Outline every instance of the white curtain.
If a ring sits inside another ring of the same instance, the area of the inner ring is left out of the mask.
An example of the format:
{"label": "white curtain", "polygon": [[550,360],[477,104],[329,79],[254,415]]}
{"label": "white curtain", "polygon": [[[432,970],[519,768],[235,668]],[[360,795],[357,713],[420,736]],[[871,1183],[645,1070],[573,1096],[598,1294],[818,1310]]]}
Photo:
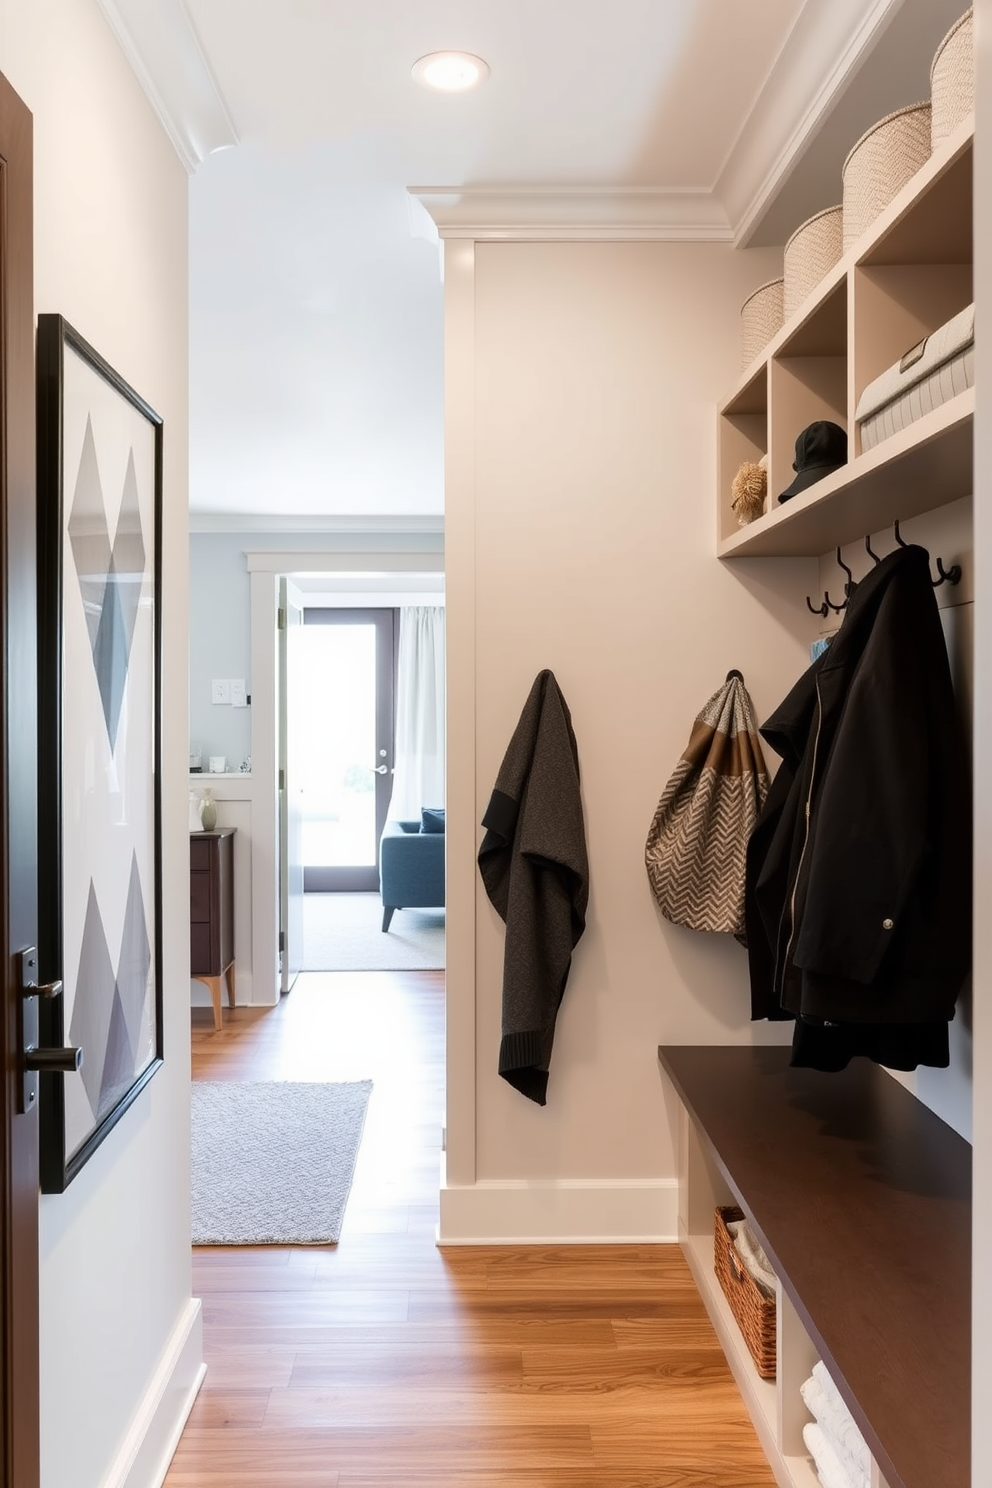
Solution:
{"label": "white curtain", "polygon": [[391,819],[419,819],[423,807],[443,807],[445,803],[445,611],[443,606],[412,606],[401,608],[398,653],[396,715],[396,749],[392,795],[388,814]]}

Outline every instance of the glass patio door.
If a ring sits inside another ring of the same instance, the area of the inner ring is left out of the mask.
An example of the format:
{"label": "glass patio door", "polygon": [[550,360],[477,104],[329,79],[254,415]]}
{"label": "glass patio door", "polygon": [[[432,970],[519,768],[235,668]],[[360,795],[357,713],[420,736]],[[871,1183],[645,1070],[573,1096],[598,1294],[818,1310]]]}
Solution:
{"label": "glass patio door", "polygon": [[302,784],[304,890],[313,892],[377,890],[379,842],[392,790],[396,635],[396,611],[387,609],[306,608],[300,637],[299,690],[293,701],[292,719]]}

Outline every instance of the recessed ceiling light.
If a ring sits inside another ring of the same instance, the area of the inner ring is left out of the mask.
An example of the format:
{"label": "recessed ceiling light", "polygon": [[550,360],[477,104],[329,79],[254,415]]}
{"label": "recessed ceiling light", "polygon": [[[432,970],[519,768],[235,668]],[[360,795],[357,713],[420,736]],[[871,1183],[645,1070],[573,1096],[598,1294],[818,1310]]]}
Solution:
{"label": "recessed ceiling light", "polygon": [[479,57],[465,52],[443,51],[426,55],[416,62],[412,70],[413,77],[423,86],[439,91],[450,92],[465,91],[478,85],[488,77],[489,68],[486,62]]}

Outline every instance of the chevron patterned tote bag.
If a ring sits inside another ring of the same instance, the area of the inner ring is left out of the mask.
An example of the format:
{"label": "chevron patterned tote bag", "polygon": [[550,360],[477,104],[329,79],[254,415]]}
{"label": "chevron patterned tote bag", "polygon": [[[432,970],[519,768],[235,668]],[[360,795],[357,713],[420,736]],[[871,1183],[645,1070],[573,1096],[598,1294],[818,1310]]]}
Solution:
{"label": "chevron patterned tote bag", "polygon": [[730,933],[743,940],[746,843],[767,795],[769,781],[758,735],[752,701],[739,674],[731,673],[723,686],[706,703],[694,723],[688,743],[660,799],[646,842],[645,859],[650,883],[663,915],[673,923],[697,930]]}

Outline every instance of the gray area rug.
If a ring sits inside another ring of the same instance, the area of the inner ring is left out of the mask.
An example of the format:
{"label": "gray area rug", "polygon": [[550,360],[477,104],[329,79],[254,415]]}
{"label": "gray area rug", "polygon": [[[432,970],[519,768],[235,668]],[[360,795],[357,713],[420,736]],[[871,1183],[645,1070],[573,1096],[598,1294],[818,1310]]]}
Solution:
{"label": "gray area rug", "polygon": [[194,1082],[192,1086],[192,1244],[248,1245],[332,1243],[338,1241],[372,1086],[371,1080],[341,1083],[267,1082]]}
{"label": "gray area rug", "polygon": [[307,971],[441,969],[445,964],[445,915],[443,909],[396,909],[388,933],[381,932],[382,904],[377,893],[309,893],[304,896],[303,965]]}

